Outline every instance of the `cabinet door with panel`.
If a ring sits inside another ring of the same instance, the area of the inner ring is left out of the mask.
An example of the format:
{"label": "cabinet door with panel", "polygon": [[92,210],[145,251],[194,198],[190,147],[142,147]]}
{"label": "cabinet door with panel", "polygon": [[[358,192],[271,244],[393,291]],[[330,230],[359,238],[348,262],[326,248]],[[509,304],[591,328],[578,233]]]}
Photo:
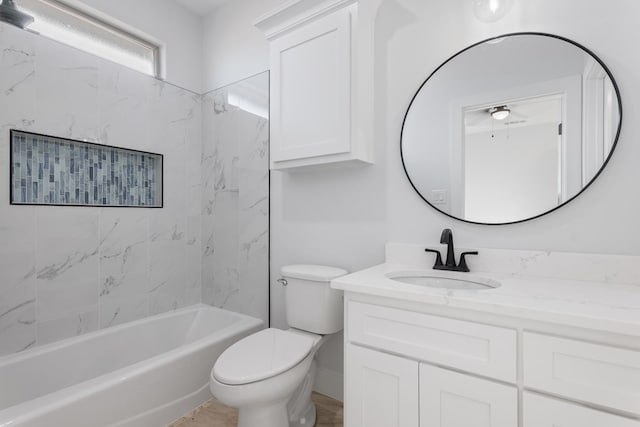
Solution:
{"label": "cabinet door with panel", "polygon": [[615,415],[570,403],[530,393],[524,393],[524,406],[523,404],[524,422],[523,427],[555,427],[559,426],[564,427],[640,427],[640,420],[635,420]]}
{"label": "cabinet door with panel", "polygon": [[274,40],[271,45],[271,98],[272,102],[271,121],[271,158],[274,163],[291,160],[344,153],[350,152],[351,72],[351,33],[352,7],[346,7],[306,24]]}
{"label": "cabinet door with panel", "polygon": [[517,388],[420,363],[420,427],[514,427],[518,425],[518,401]]}
{"label": "cabinet door with panel", "polygon": [[524,383],[525,387],[539,391],[551,393],[572,399],[607,407],[617,410],[636,414],[640,417],[640,351],[633,350],[528,332],[524,332]]}
{"label": "cabinet door with panel", "polygon": [[351,344],[346,344],[346,355],[345,392],[345,425],[351,427],[418,427],[418,386],[419,366],[418,362],[361,347]]}

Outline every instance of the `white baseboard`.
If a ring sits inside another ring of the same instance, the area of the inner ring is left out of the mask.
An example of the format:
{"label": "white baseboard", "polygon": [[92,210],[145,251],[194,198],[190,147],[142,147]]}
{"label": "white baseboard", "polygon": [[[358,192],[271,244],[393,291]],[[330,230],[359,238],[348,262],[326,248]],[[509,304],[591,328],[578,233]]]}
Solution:
{"label": "white baseboard", "polygon": [[314,391],[340,401],[343,401],[343,373],[328,369],[318,365],[314,387]]}

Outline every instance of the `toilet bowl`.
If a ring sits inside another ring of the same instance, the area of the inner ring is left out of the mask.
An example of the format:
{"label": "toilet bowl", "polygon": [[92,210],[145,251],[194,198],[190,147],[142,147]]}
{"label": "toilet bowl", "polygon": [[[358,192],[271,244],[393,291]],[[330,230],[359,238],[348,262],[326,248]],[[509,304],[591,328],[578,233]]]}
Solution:
{"label": "toilet bowl", "polygon": [[[213,395],[223,404],[240,409],[238,427],[259,426],[290,426],[289,419],[292,415],[287,406],[294,392],[298,389],[309,372],[315,355],[315,345],[321,340],[320,336],[304,336],[295,331],[286,331],[270,328],[252,335],[229,347],[217,361],[211,374],[210,387]],[[306,423],[301,425],[314,425]]]}
{"label": "toilet bowl", "polygon": [[239,409],[238,427],[306,427],[315,425],[315,408],[311,400],[311,393],[315,376],[315,354],[330,334],[336,333],[342,329],[342,292],[331,289],[329,285],[330,280],[345,274],[346,270],[330,267],[309,265],[284,266],[282,273],[285,287],[287,320],[291,328],[287,330],[268,328],[246,337],[232,345],[220,355],[211,372],[210,381],[210,391],[221,403]]}

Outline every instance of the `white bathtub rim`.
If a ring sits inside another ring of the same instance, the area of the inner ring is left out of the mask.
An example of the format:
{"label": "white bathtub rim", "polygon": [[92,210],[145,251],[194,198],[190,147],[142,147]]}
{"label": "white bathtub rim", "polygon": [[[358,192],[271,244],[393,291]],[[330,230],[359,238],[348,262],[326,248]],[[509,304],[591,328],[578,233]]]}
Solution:
{"label": "white bathtub rim", "polygon": [[[189,311],[196,311],[200,309],[212,309],[226,311],[240,317],[238,324],[242,328],[225,328],[187,344],[107,373],[24,402],[0,410],[0,427],[9,427],[17,423],[27,422],[57,407],[77,401],[78,396],[95,393],[109,388],[114,385],[147,370],[151,370],[208,346],[213,343],[229,338],[237,334],[239,330],[245,330],[263,326],[265,322],[256,318],[203,304],[197,304],[192,306],[116,326],[43,346],[44,350],[51,351],[64,346],[70,342],[80,342],[85,339],[102,335],[135,324],[141,324]],[[27,351],[28,355],[39,354],[40,348],[35,348]],[[208,378],[203,379],[208,385]],[[11,356],[10,360],[17,360]]]}
{"label": "white bathtub rim", "polygon": [[[26,422],[43,414],[57,407],[74,402],[79,396],[99,392],[142,372],[156,368],[209,345],[237,334],[238,328],[226,328],[190,343],[141,361],[56,391],[4,409],[0,411],[0,427],[10,426],[15,422]],[[262,320],[232,312],[241,318],[238,325],[243,330],[259,327],[263,324]],[[125,326],[137,323],[145,323],[161,317],[167,317],[178,314],[178,310],[175,311],[122,325]],[[198,304],[179,311],[181,312],[203,308],[228,311],[223,309]],[[114,332],[120,325],[109,330]],[[81,336],[69,339],[74,341]],[[208,382],[208,377],[202,380]],[[59,346],[52,346],[50,350]],[[94,337],[102,335],[97,333]]]}
{"label": "white bathtub rim", "polygon": [[21,352],[0,356],[0,369],[8,364],[21,360],[66,347],[70,344],[80,343],[101,336],[117,332],[123,329],[127,329],[134,325],[141,325],[189,312],[196,312],[202,309],[212,309],[216,311],[224,311],[241,318],[257,320],[261,322],[261,320],[250,316],[224,309],[199,303],[190,306],[154,315],[109,327],[104,328],[77,336],[66,338],[61,340],[46,344],[35,346]]}

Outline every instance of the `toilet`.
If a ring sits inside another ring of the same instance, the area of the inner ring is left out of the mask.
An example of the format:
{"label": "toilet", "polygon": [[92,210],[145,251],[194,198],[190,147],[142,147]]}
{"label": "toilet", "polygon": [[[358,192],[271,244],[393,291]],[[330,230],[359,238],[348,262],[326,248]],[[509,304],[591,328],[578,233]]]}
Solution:
{"label": "toilet", "polygon": [[348,273],[340,268],[316,265],[290,265],[282,268],[280,281],[284,286],[286,315],[290,330],[271,328],[265,329],[246,337],[227,348],[216,361],[210,375],[210,389],[215,398],[225,405],[238,408],[238,427],[309,427],[315,425],[315,408],[311,396],[316,369],[315,354],[330,335],[343,329],[343,296],[341,291],[331,289],[329,281]]}

